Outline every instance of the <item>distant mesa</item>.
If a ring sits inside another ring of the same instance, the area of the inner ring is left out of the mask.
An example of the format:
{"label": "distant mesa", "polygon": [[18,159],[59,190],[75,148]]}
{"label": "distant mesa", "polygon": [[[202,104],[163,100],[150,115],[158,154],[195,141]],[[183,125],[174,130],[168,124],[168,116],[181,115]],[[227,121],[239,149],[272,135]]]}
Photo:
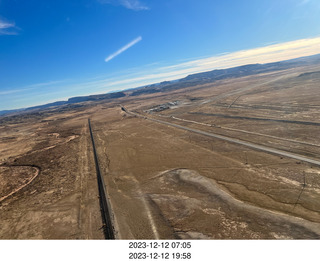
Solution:
{"label": "distant mesa", "polygon": [[76,103],[87,101],[97,101],[107,99],[115,99],[123,97],[124,97],[127,95],[123,92],[114,92],[116,93],[112,93],[97,95],[85,96],[69,98],[67,102],[65,102],[69,104]]}
{"label": "distant mesa", "polygon": [[314,56],[305,57],[284,61],[265,64],[252,64],[246,65],[225,69],[219,69],[206,72],[198,73],[189,75],[186,77],[178,80],[172,81],[167,81],[138,88],[134,89],[130,96],[136,96],[144,94],[150,94],[160,92],[170,91],[171,90],[184,88],[207,83],[211,83],[220,80],[248,76],[260,73],[265,73],[279,70],[283,70],[300,66],[312,64],[319,62],[320,58],[320,55],[312,55]]}
{"label": "distant mesa", "polygon": [[23,109],[14,110],[10,110],[0,111],[0,116],[6,116],[6,115],[19,113],[26,112],[33,110],[45,109],[50,107],[54,107],[66,105],[72,105],[83,102],[92,101],[108,100],[115,99],[127,96],[124,92],[116,92],[114,93],[110,93],[97,95],[83,96],[70,98],[66,101],[59,101],[42,105],[32,107]]}
{"label": "distant mesa", "polygon": [[[163,81],[163,82],[118,92],[103,94],[69,98],[68,101],[59,101],[47,104],[24,109],[0,111],[0,116],[16,113],[25,112],[36,109],[44,109],[49,107],[75,104],[90,101],[96,101],[116,99],[128,96],[135,96],[171,91],[177,89],[185,88],[197,85],[214,82],[220,80],[231,78],[235,78],[257,74],[298,67],[301,66],[310,65],[318,63],[320,59],[320,54],[311,56],[284,61],[265,64],[252,64],[225,69],[220,69],[188,75],[187,77],[178,80],[168,81]],[[312,77],[319,76],[320,72],[313,72],[311,73],[305,73],[300,75],[299,77]]]}

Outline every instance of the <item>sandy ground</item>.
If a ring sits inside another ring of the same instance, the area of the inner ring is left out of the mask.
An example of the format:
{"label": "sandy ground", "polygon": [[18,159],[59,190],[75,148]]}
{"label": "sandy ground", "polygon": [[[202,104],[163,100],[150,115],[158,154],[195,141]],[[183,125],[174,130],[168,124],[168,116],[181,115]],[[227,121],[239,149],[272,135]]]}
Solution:
{"label": "sandy ground", "polygon": [[[116,239],[308,239],[320,238],[320,168],[303,162],[262,152],[132,116],[121,110],[120,104],[133,111],[192,128],[228,136],[299,154],[310,158],[319,159],[319,133],[320,104],[319,79],[297,77],[303,72],[315,70],[320,68],[305,68],[227,80],[165,93],[123,98],[110,102],[88,103],[79,108],[66,110],[51,109],[39,114],[1,120],[0,129],[0,221],[0,239],[103,239],[102,226],[95,169],[87,119],[91,119],[101,170],[105,180],[115,222]],[[149,112],[152,108],[172,101],[180,101],[168,110]]]}
{"label": "sandy ground", "polygon": [[[120,236],[124,238],[210,238],[319,238],[318,226],[320,205],[317,201],[320,195],[319,185],[319,171],[304,164],[298,164],[294,161],[254,151],[246,150],[247,157],[250,164],[244,164],[243,149],[220,141],[213,141],[209,148],[203,144],[211,141],[183,132],[135,118],[127,118],[116,124],[109,124],[105,128],[97,128],[100,143],[106,151],[99,153],[108,155],[108,171],[106,175],[114,211],[120,225]],[[308,179],[313,181],[313,186],[308,185],[297,203],[302,187],[300,180],[304,170],[309,170]],[[132,209],[133,216],[128,214],[128,209]],[[121,128],[121,133],[113,130]],[[144,222],[135,223],[137,219]]]}
{"label": "sandy ground", "polygon": [[[31,179],[34,172],[34,167],[19,167],[13,166],[32,164],[40,170],[39,175],[29,184],[1,202],[0,211],[1,226],[0,231],[0,237],[4,239],[85,239],[103,239],[103,234],[101,229],[102,224],[98,200],[98,194],[90,143],[86,121],[82,121],[83,127],[78,129],[79,134],[65,133],[48,135],[48,142],[42,145],[38,138],[31,141],[35,143],[36,149],[29,151],[23,155],[24,150],[15,152],[22,155],[9,159],[10,167],[1,167],[7,171],[16,172],[10,179],[6,179],[7,183],[14,179],[15,188]],[[43,136],[42,128],[39,135],[33,137]],[[57,140],[55,142],[49,139]]]}

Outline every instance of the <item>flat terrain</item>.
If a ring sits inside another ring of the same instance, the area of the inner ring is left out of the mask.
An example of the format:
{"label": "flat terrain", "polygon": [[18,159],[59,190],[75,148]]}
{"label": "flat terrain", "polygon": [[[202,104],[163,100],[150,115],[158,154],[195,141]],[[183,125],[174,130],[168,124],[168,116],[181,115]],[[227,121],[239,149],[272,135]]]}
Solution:
{"label": "flat terrain", "polygon": [[[78,107],[62,110],[54,108],[19,116],[0,118],[0,237],[4,239],[25,239],[29,238],[58,239],[104,239],[96,173],[87,119],[90,118],[101,170],[111,205],[116,239],[320,239],[320,168],[319,163],[320,141],[320,66],[313,65],[237,78],[226,79],[167,92],[124,97],[107,101],[87,102]],[[262,150],[206,135],[200,132],[218,135],[309,159],[314,163]],[[197,133],[187,129],[202,131]],[[189,128],[179,128],[175,125]]]}

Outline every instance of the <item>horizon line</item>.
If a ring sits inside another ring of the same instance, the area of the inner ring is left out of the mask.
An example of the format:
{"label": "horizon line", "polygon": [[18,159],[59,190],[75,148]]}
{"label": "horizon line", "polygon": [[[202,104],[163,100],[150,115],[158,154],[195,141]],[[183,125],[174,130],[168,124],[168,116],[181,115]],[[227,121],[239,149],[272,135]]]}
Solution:
{"label": "horizon line", "polygon": [[[152,83],[144,85],[141,85],[129,88],[121,89],[116,89],[110,90],[106,92],[95,92],[82,95],[75,95],[69,96],[62,98],[57,99],[49,100],[47,102],[35,104],[26,107],[22,107],[11,109],[6,109],[0,110],[0,112],[9,111],[15,111],[32,109],[34,107],[49,105],[49,104],[57,102],[67,102],[70,98],[81,97],[100,95],[119,92],[124,92],[139,88],[142,88],[151,85],[160,83],[163,81],[157,81]],[[223,68],[217,68],[212,70],[202,71],[204,72],[203,73],[218,70],[222,70],[236,68],[249,65],[261,64],[261,65],[265,64],[269,64],[277,62],[283,62],[297,59],[301,59],[314,56],[320,55],[320,52],[313,54],[309,55],[305,55],[298,57],[277,61],[262,63],[257,62],[255,63],[251,63],[234,66]],[[171,80],[163,80],[166,81],[175,81],[180,80],[190,75],[199,74],[197,73],[202,73],[202,72],[197,72],[189,74],[187,76],[173,79]],[[4,115],[0,115],[1,118]]]}
{"label": "horizon line", "polygon": [[[224,69],[249,64],[261,63],[262,64],[282,61],[320,54],[320,36],[311,38],[307,38],[259,47],[243,50],[209,56],[205,58],[197,58],[189,59],[185,62],[175,62],[167,63],[155,61],[156,66],[140,69],[145,65],[133,68],[125,68],[113,76],[109,74],[94,78],[81,80],[73,79],[70,84],[65,84],[64,88],[57,91],[56,84],[50,84],[41,90],[35,86],[32,97],[27,95],[23,90],[26,86],[14,88],[23,91],[19,92],[5,94],[7,101],[10,100],[10,105],[8,109],[8,104],[2,107],[10,111],[14,108],[28,108],[34,106],[36,100],[41,102],[41,104],[45,104],[49,101],[58,101],[63,97],[86,96],[101,93],[107,93],[110,91],[118,91],[141,87],[165,81],[170,81],[182,78],[192,74],[209,71],[216,69]],[[128,47],[131,43],[140,41],[139,37],[122,48]]]}

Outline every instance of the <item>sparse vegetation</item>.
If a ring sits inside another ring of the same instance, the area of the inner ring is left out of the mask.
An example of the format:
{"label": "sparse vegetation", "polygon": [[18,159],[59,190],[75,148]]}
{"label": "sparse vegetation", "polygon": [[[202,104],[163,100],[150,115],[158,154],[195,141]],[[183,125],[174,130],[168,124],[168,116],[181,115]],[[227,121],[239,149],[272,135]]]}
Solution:
{"label": "sparse vegetation", "polygon": [[[35,167],[42,171],[29,184],[0,202],[0,238],[103,238],[97,183],[88,127],[89,116],[94,130],[96,147],[115,219],[116,238],[130,239],[179,238],[231,239],[238,238],[256,239],[289,238],[320,238],[320,166],[268,153],[146,120],[149,117],[270,147],[319,160],[320,145],[319,140],[320,98],[318,73],[320,65],[314,61],[298,67],[290,66],[276,70],[260,71],[248,74],[245,70],[235,77],[222,78],[213,82],[196,81],[189,85],[184,83],[182,88],[169,88],[170,82],[163,83],[161,92],[140,92],[136,97],[129,94],[118,99],[88,101],[38,110],[0,118],[0,180],[6,189],[1,191],[1,197],[9,194],[28,182],[34,175]],[[139,112],[144,117],[135,117],[127,111]],[[12,180],[7,173],[15,170]]]}

